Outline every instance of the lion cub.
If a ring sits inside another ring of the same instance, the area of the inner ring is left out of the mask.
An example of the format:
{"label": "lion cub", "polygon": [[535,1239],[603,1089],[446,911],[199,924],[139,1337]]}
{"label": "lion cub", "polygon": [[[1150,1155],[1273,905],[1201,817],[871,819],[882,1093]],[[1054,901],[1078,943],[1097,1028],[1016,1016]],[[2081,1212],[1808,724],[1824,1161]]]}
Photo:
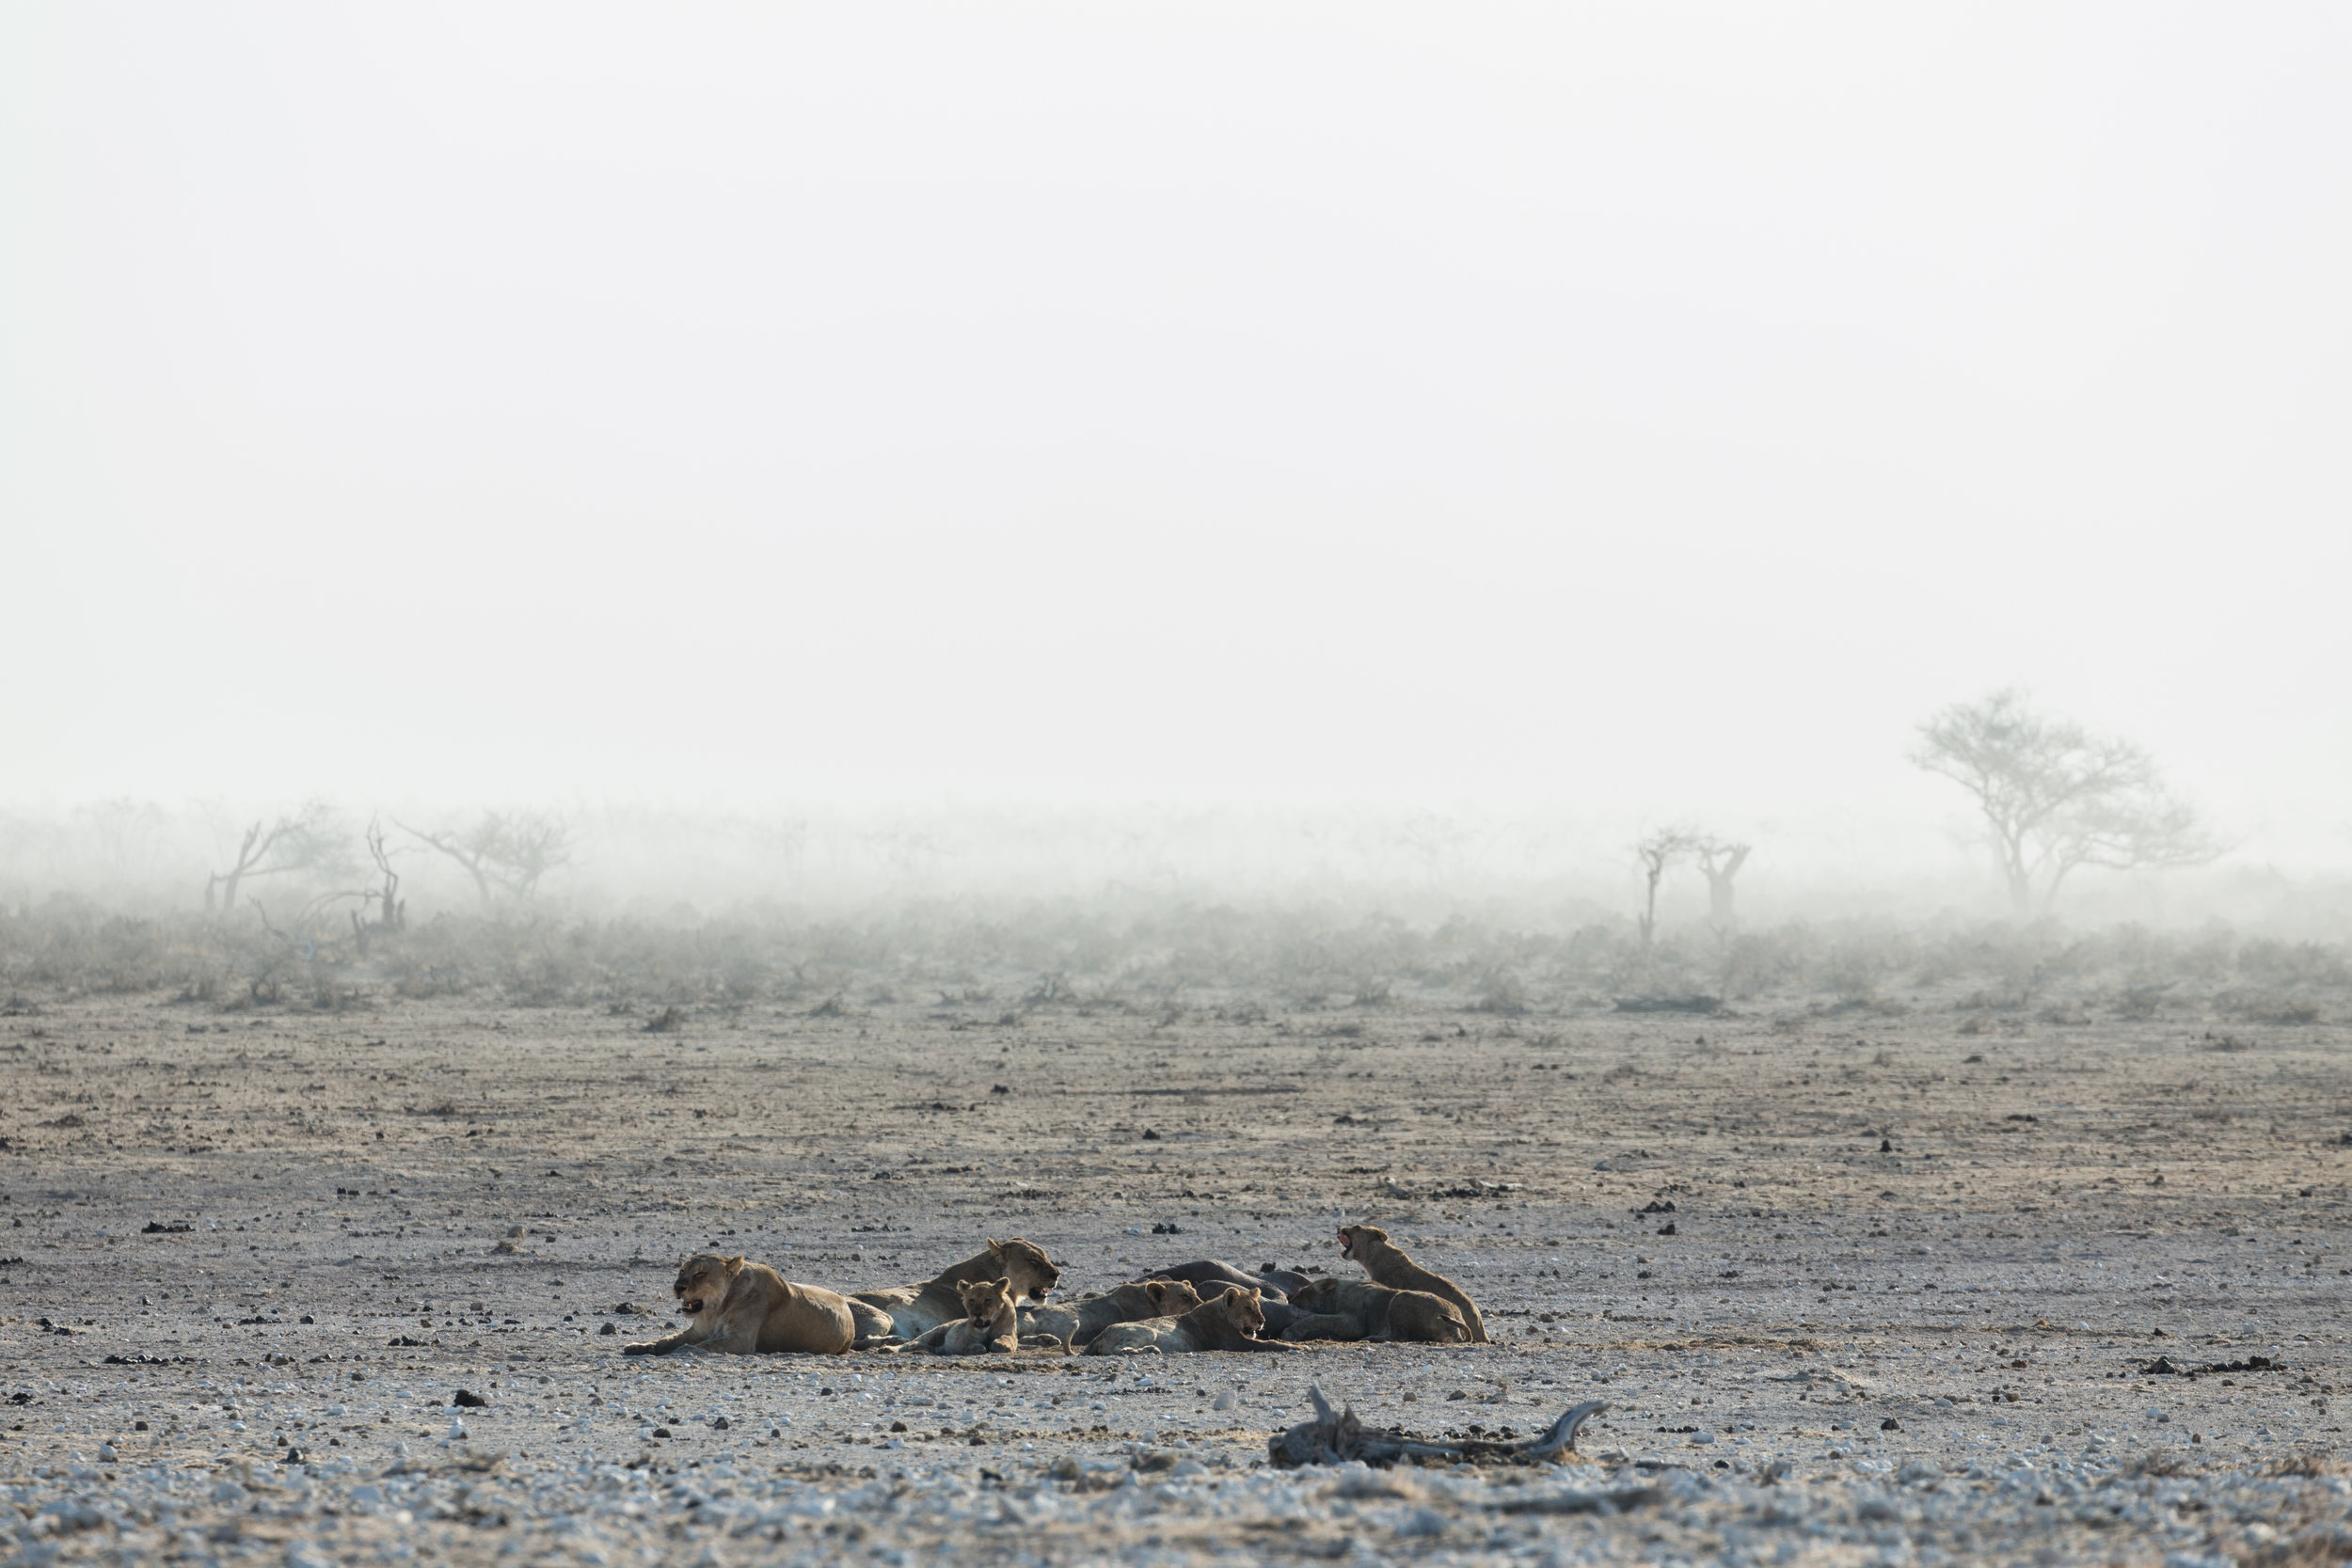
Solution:
{"label": "lion cub", "polygon": [[1338,1228],[1343,1258],[1362,1265],[1373,1281],[1394,1290],[1422,1291],[1450,1302],[1458,1308],[1473,1342],[1489,1343],[1480,1313],[1466,1292],[1447,1278],[1420,1266],[1390,1242],[1384,1229],[1368,1226],[1348,1226]]}
{"label": "lion cub", "polygon": [[859,1349],[910,1342],[935,1327],[953,1322],[961,1312],[958,1291],[962,1284],[1001,1278],[1009,1280],[1014,1296],[1042,1305],[1061,1274],[1042,1249],[1022,1238],[1005,1242],[988,1241],[984,1251],[923,1283],[850,1293],[850,1308],[857,1321]]}
{"label": "lion cub", "polygon": [[1034,1337],[1056,1338],[1073,1353],[1092,1341],[1104,1328],[1120,1322],[1179,1316],[1200,1305],[1201,1298],[1190,1284],[1180,1281],[1152,1280],[1125,1283],[1110,1291],[1057,1306],[1018,1308],[1025,1344]]}
{"label": "lion cub", "polygon": [[1255,1352],[1292,1352],[1297,1347],[1260,1338],[1265,1321],[1259,1291],[1232,1287],[1181,1317],[1164,1317],[1137,1322],[1114,1323],[1103,1329],[1086,1348],[1086,1354],[1161,1354],[1215,1351]]}
{"label": "lion cub", "polygon": [[746,1259],[707,1253],[691,1256],[681,1266],[673,1287],[689,1325],[660,1339],[623,1346],[623,1354],[667,1354],[691,1346],[738,1354],[783,1353],[842,1354],[850,1349],[854,1323],[847,1300],[830,1290],[789,1282],[767,1265],[747,1263]]}
{"label": "lion cub", "polygon": [[1316,1281],[1290,1298],[1295,1314],[1282,1335],[1283,1338],[1468,1343],[1470,1331],[1456,1306],[1427,1291],[1392,1290],[1376,1284],[1326,1278]]}
{"label": "lion cub", "polygon": [[1018,1326],[1014,1295],[1010,1280],[1001,1279],[966,1282],[958,1287],[964,1309],[964,1317],[929,1330],[906,1346],[908,1350],[938,1354],[956,1355],[1014,1353],[1018,1344]]}

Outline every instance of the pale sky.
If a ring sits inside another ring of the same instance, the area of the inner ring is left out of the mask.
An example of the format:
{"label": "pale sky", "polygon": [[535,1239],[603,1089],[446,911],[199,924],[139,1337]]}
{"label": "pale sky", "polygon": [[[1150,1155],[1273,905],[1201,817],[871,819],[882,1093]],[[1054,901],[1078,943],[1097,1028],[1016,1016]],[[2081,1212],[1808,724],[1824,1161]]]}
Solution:
{"label": "pale sky", "polygon": [[688,800],[909,798],[1497,802],[1676,816],[1953,819],[1957,798],[1901,761],[1913,724],[1939,705],[2021,681],[2052,706],[2140,738],[2255,856],[2342,861],[2352,845],[2352,10],[2333,6],[599,6],[43,5],[0,8],[0,800],[375,792],[462,802],[596,792]]}

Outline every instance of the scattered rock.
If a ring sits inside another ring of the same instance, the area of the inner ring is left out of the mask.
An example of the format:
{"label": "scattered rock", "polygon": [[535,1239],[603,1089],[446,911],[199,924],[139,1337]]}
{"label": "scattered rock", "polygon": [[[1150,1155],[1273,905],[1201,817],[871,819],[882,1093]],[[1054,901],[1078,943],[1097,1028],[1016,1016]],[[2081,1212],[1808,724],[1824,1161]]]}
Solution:
{"label": "scattered rock", "polygon": [[468,1389],[461,1387],[455,1391],[451,1402],[453,1407],[478,1408],[486,1408],[490,1402],[486,1399]]}

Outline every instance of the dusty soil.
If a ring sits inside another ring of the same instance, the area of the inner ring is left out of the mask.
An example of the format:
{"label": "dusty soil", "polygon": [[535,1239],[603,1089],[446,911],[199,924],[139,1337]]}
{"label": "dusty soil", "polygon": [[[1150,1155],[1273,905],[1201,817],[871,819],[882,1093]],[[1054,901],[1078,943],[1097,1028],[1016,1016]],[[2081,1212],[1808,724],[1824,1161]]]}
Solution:
{"label": "dusty soil", "polygon": [[[2352,1555],[2337,1388],[2344,1381],[2352,1107],[2343,1027],[1992,1019],[1923,1002],[1905,1014],[1756,1003],[1732,1015],[1501,1015],[1404,1004],[1303,1010],[1242,1000],[1168,1012],[893,1000],[685,1012],[382,999],[335,1014],[65,993],[15,1002],[0,1030],[0,1472],[24,1560],[121,1559],[686,1560],[969,1553],[1045,1560],[1250,1559],[2331,1561]],[[678,1258],[715,1245],[844,1290],[920,1278],[1007,1234],[1047,1247],[1074,1294],[1190,1257],[1345,1271],[1331,1232],[1365,1219],[1473,1292],[1496,1346],[1316,1346],[1294,1354],[1162,1359],[622,1358],[621,1344],[655,1335]],[[1537,1473],[1425,1469],[1396,1479],[1265,1467],[1267,1433],[1305,1417],[1311,1383],[1381,1423],[1434,1433],[1531,1433],[1578,1400],[1609,1399],[1577,1462]]]}

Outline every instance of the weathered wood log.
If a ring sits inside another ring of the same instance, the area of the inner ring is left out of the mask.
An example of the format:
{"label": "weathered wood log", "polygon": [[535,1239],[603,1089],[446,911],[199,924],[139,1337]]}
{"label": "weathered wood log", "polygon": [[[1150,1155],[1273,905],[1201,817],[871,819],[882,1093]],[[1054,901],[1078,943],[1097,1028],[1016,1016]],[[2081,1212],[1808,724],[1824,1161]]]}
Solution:
{"label": "weathered wood log", "polygon": [[1573,1451],[1577,1432],[1586,1420],[1609,1408],[1604,1401],[1586,1402],[1568,1410],[1540,1437],[1520,1443],[1478,1439],[1426,1439],[1409,1433],[1364,1426],[1350,1406],[1336,1414],[1318,1386],[1309,1389],[1318,1418],[1269,1437],[1269,1458],[1279,1467],[1359,1463],[1381,1468],[1404,1462],[1432,1461],[1483,1465],[1537,1465],[1555,1462],[1563,1452]]}

